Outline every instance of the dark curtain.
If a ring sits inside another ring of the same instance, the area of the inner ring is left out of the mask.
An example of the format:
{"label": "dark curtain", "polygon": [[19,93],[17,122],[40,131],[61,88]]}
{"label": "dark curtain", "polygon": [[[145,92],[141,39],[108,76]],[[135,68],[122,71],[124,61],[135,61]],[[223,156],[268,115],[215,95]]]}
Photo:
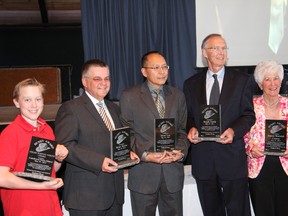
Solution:
{"label": "dark curtain", "polygon": [[156,50],[161,52],[170,66],[168,84],[182,89],[183,82],[194,73],[196,57],[195,8],[195,0],[91,0],[81,0],[82,27],[85,61],[89,59],[96,58],[102,59],[109,65],[111,80],[111,87],[109,99],[118,100],[123,89],[137,84],[143,82],[143,78],[141,72],[141,58],[143,54],[149,51]]}

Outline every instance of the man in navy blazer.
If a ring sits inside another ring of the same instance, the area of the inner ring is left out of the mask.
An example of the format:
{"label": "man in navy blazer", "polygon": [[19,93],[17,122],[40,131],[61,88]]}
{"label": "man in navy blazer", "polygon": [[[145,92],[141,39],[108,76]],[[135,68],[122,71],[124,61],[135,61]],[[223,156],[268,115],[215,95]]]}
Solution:
{"label": "man in navy blazer", "polygon": [[[225,67],[227,59],[227,46],[223,37],[219,34],[211,34],[204,39],[201,47],[203,57],[207,60],[208,67],[185,81],[184,86],[184,93],[186,97],[188,114],[187,128],[189,132],[188,137],[191,143],[192,173],[196,180],[199,197],[204,216],[250,216],[250,211],[247,172],[247,166],[245,150],[245,144],[243,138],[244,134],[253,126],[255,119],[252,100],[253,96],[252,85],[252,79],[248,74],[236,71]],[[218,141],[200,141],[196,139],[199,135],[199,130],[201,123],[200,115],[201,111],[201,105],[209,105],[210,95],[214,81],[213,74],[217,74],[220,90],[220,97],[218,103],[221,107],[222,125],[221,137],[226,139]]]}
{"label": "man in navy blazer", "polygon": [[[168,72],[169,68],[164,57],[158,51],[152,51],[143,55],[142,60],[142,75],[148,79],[143,83],[127,89],[122,92],[120,100],[121,114],[121,119],[124,124],[131,126],[132,146],[134,152],[141,158],[141,162],[137,165],[129,169],[128,186],[131,196],[132,211],[134,216],[150,216],[155,215],[157,205],[161,216],[165,216],[169,215],[178,216],[183,216],[182,196],[182,192],[184,180],[184,171],[182,161],[187,153],[188,145],[187,135],[186,131],[187,111],[184,93],[171,86],[165,84],[168,78]],[[175,122],[175,150],[168,152],[153,153],[155,140],[155,131],[154,120],[162,118],[174,118]],[[161,117],[160,113],[157,109],[155,102],[157,96],[154,91],[160,91],[160,102],[165,108],[165,114]]]}
{"label": "man in navy blazer", "polygon": [[[123,171],[109,165],[115,166],[117,163],[110,159],[110,132],[100,115],[99,108],[96,104],[102,102],[105,112],[114,129],[122,126],[121,122],[119,118],[120,110],[118,106],[112,102],[103,98],[108,94],[110,87],[110,78],[108,65],[100,60],[94,59],[86,62],[83,67],[82,76],[82,83],[85,89],[85,93],[79,97],[63,104],[58,111],[55,123],[55,130],[56,140],[64,144],[69,150],[69,155],[66,159],[65,183],[63,199],[65,207],[69,210],[70,216],[101,216],[105,215],[116,216],[122,216],[122,208],[124,201],[124,180]],[[132,157],[137,157],[132,152]]]}

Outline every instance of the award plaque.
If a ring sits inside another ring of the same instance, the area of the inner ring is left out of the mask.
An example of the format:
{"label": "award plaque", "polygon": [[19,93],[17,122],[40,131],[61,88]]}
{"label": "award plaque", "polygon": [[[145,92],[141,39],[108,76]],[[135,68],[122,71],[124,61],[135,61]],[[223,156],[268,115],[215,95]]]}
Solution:
{"label": "award plaque", "polygon": [[130,156],[130,130],[132,130],[128,127],[122,127],[124,128],[119,128],[111,131],[110,133],[111,137],[111,159],[115,161],[118,165],[115,168],[119,169],[134,165],[140,162],[136,159],[131,159]]}
{"label": "award plaque", "polygon": [[48,181],[53,179],[51,176],[52,169],[55,158],[55,152],[56,142],[51,140],[46,139],[37,137],[32,137],[28,154],[26,162],[26,164],[24,172],[14,172],[15,175],[30,180],[39,182],[44,181]]}
{"label": "award plaque", "polygon": [[171,151],[175,149],[175,119],[173,118],[163,118],[159,119],[155,119],[155,127],[154,131],[155,135],[154,152],[163,152],[164,150]]}
{"label": "award plaque", "polygon": [[200,128],[198,129],[199,135],[199,137],[194,138],[194,140],[205,141],[216,141],[225,140],[225,138],[220,138],[221,132],[221,106],[219,105],[202,105],[201,107],[200,120]]}
{"label": "award plaque", "polygon": [[269,155],[279,156],[284,155],[284,154],[286,150],[286,146],[287,126],[287,120],[269,120],[267,119],[265,123],[265,147],[264,154]]}

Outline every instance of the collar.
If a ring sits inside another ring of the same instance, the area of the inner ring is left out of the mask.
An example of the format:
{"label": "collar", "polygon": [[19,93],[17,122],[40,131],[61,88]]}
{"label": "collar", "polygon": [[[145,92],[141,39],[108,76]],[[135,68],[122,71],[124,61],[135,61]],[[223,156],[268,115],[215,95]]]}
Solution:
{"label": "collar", "polygon": [[[153,86],[147,81],[147,85],[149,89],[149,90],[151,93],[155,92],[153,91],[157,89]],[[160,86],[159,90],[160,88],[160,95],[163,91],[163,86],[164,85]]]}
{"label": "collar", "polygon": [[212,76],[214,75],[212,74],[217,74],[217,79],[223,79],[224,77],[225,71],[225,67],[221,67],[223,68],[216,73],[213,73],[208,67],[208,74],[209,78],[213,78],[214,79]]}
{"label": "collar", "polygon": [[85,92],[94,105],[98,103],[98,102],[102,102],[104,105],[105,107],[105,104],[104,99],[100,101],[95,98],[86,91]]}
{"label": "collar", "polygon": [[29,123],[19,114],[19,116],[18,114],[15,120],[16,123],[25,130],[28,131],[35,131],[35,129],[39,131],[45,130],[43,129],[46,127],[47,123],[41,118],[40,117],[37,119],[38,127],[35,127]]}

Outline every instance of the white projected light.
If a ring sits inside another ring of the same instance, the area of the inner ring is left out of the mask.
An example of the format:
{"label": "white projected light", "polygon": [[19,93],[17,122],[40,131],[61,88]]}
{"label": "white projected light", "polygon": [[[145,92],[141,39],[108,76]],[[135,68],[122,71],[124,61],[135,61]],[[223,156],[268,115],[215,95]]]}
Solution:
{"label": "white projected light", "polygon": [[282,64],[288,64],[288,7],[287,0],[232,0],[196,0],[196,21],[197,55],[197,67],[201,67],[205,66],[202,60],[201,51],[201,44],[203,39],[210,33],[219,33],[223,35],[229,48],[228,53],[228,58],[227,66],[244,66],[255,65],[261,61],[272,59],[277,61]]}

